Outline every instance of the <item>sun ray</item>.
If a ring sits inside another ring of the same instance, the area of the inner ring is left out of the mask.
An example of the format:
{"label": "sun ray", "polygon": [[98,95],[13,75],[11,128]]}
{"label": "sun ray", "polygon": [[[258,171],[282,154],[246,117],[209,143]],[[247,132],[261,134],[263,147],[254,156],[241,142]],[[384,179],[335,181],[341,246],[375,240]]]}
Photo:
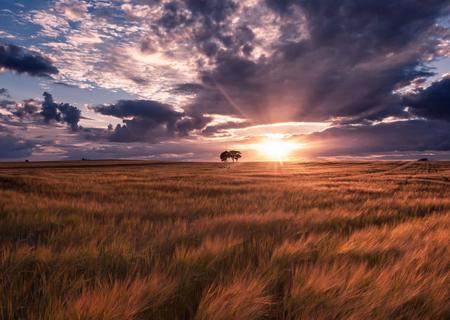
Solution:
{"label": "sun ray", "polygon": [[272,161],[286,161],[290,160],[290,156],[292,155],[292,152],[300,148],[301,148],[301,144],[290,142],[284,140],[282,135],[278,135],[274,134],[275,135],[269,135],[264,141],[260,143],[255,145],[256,150],[266,159]]}

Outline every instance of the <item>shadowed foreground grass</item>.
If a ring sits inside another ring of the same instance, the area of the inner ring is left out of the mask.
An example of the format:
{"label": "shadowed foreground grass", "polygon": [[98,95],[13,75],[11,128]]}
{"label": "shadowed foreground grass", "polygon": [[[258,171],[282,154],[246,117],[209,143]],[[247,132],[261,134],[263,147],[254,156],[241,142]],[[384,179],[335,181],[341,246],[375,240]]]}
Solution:
{"label": "shadowed foreground grass", "polygon": [[450,162],[304,163],[300,164],[238,163],[232,165],[197,163],[105,162],[90,161],[31,164],[0,164],[0,319],[216,319],[450,319]]}

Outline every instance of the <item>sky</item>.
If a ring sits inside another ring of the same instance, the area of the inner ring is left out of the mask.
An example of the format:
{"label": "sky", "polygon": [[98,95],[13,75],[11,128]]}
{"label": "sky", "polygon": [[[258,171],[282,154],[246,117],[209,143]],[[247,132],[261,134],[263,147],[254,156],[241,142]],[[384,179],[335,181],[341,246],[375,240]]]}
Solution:
{"label": "sky", "polygon": [[223,150],[240,150],[247,161],[278,160],[401,159],[450,159],[450,0],[152,0],[0,0],[0,161],[25,160],[109,159],[113,158],[197,161],[218,161]]}

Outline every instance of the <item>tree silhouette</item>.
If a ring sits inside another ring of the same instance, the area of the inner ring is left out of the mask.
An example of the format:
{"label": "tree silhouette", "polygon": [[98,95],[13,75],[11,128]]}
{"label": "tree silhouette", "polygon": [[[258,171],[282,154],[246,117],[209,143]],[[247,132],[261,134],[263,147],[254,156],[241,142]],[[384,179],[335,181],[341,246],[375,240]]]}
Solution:
{"label": "tree silhouette", "polygon": [[238,161],[242,156],[241,152],[240,151],[232,150],[233,151],[229,151],[230,157],[232,158],[233,162],[236,161]]}
{"label": "tree silhouette", "polygon": [[233,162],[236,161],[238,161],[242,156],[241,152],[239,151],[234,150],[230,151],[225,151],[220,154],[220,160],[224,162],[228,160],[228,158],[231,158]]}
{"label": "tree silhouette", "polygon": [[222,162],[226,162],[231,156],[229,151],[225,151],[220,154],[220,158]]}

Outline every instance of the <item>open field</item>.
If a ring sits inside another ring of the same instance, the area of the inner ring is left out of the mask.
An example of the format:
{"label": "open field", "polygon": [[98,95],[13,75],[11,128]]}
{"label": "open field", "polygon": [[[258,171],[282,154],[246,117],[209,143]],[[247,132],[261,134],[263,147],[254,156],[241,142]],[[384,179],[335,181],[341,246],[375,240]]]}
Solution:
{"label": "open field", "polygon": [[450,162],[272,163],[202,163],[112,162],[83,161],[75,162],[0,164],[0,319],[199,319],[450,319]]}

